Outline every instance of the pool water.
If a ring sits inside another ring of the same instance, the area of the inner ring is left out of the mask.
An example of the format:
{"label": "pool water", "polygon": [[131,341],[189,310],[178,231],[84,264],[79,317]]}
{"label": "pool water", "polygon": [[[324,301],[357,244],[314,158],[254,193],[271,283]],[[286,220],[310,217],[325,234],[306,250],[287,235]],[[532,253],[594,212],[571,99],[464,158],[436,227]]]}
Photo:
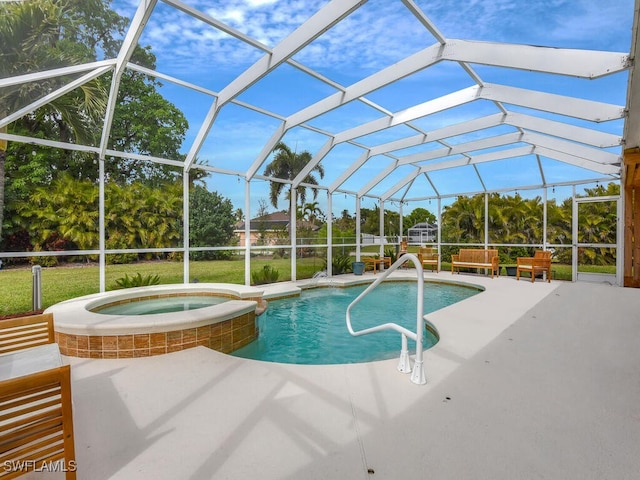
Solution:
{"label": "pool water", "polygon": [[[240,357],[273,362],[300,364],[332,364],[359,363],[398,357],[401,349],[401,335],[393,331],[387,331],[356,337],[350,336],[345,323],[346,310],[350,302],[365,289],[367,285],[347,288],[319,288],[305,291],[298,297],[270,301],[267,311],[259,318],[260,335],[255,341],[231,354]],[[417,286],[415,282],[391,282],[382,284],[352,309],[352,324],[355,331],[392,321],[415,332],[416,326],[416,296]],[[424,314],[429,313],[477,294],[481,290],[450,284],[426,282],[424,286]],[[437,342],[435,335],[425,328],[424,348],[429,348]],[[409,340],[409,350],[415,351],[415,342]]]}
{"label": "pool water", "polygon": [[96,313],[114,315],[144,315],[166,313],[193,310],[220,304],[229,300],[229,298],[209,295],[181,295],[177,296],[158,297],[138,300],[125,303],[116,303],[112,305],[108,305],[91,310]]}

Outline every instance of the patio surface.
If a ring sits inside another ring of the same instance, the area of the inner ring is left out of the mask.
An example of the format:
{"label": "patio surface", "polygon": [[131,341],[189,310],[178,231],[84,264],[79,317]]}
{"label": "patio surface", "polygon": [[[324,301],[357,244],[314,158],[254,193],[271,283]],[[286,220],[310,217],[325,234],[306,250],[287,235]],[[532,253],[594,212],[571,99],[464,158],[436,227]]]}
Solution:
{"label": "patio surface", "polygon": [[[228,356],[202,347],[151,358],[108,360],[64,358],[72,364],[76,450],[79,479],[335,479],[582,479],[637,479],[640,468],[640,345],[640,291],[601,284],[517,281],[512,277],[489,278],[443,272],[425,277],[476,283],[487,287],[483,293],[427,316],[440,332],[441,341],[424,355],[428,385],[418,386],[396,371],[396,360],[353,365],[299,366],[252,361]],[[28,478],[44,479],[54,476],[34,472]],[[292,283],[276,285],[275,290],[286,291]],[[341,281],[357,278],[345,275]]]}

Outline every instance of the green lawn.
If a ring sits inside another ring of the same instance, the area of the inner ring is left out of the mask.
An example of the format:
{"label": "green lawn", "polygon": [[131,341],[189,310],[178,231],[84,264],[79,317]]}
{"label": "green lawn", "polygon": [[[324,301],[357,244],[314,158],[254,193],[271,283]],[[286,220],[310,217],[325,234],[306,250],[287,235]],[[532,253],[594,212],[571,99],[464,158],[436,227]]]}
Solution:
{"label": "green lawn", "polygon": [[[99,292],[99,267],[95,264],[85,264],[43,268],[42,275],[43,308],[68,299]],[[30,267],[0,269],[0,315],[7,315],[31,310],[32,273]],[[182,283],[183,275],[183,266],[181,262],[155,261],[121,265],[107,265],[106,287],[109,291],[116,280],[127,274],[131,276],[140,273],[143,277],[149,275],[158,275],[162,284]],[[206,261],[190,262],[190,275],[191,281],[244,284],[244,261],[241,259],[224,261]],[[270,259],[252,258],[251,263],[252,272],[268,264],[279,271],[279,281],[289,280],[291,276],[290,259]],[[325,269],[321,258],[314,257],[297,260],[297,278],[310,278],[314,272]],[[552,264],[553,280],[571,280],[571,265]],[[594,267],[581,267],[581,271],[615,274],[615,266]],[[450,271],[450,264],[442,263],[442,271]]]}
{"label": "green lawn", "polygon": [[[43,308],[68,299],[99,292],[99,268],[96,264],[49,267],[42,269],[42,304]],[[32,275],[30,267],[0,269],[0,315],[5,315],[30,311],[32,306]],[[107,290],[110,290],[116,279],[121,278],[127,273],[130,277],[139,273],[143,276],[158,275],[162,284],[183,283],[183,264],[179,262],[154,261],[120,265],[108,265],[106,276]],[[229,260],[227,261],[206,261],[190,262],[190,279],[205,282],[244,284],[244,260]],[[291,265],[289,259],[268,259],[252,258],[251,263],[252,271],[260,269],[267,263],[279,271],[279,281],[291,279]],[[309,278],[317,271],[324,269],[322,258],[303,258],[297,260],[297,278]]]}

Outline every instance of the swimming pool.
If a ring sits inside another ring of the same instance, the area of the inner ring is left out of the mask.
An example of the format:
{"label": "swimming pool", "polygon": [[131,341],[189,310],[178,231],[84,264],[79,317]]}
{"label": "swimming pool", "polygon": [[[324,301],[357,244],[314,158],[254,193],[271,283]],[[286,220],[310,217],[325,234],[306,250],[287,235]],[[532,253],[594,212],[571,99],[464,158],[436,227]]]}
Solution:
{"label": "swimming pool", "polygon": [[[348,332],[345,323],[345,314],[347,307],[367,286],[345,288],[320,288],[303,291],[299,297],[270,301],[268,309],[259,319],[259,336],[257,340],[231,354],[235,356],[272,362],[302,364],[330,364],[359,363],[398,357],[401,348],[400,335],[395,332],[382,332],[353,338]],[[394,322],[415,332],[416,306],[416,282],[389,282],[381,285],[353,309],[352,316],[353,328],[358,330],[387,322]],[[425,282],[424,293],[424,314],[429,313],[479,293],[480,289],[446,283]],[[427,328],[425,332],[424,347],[429,348],[437,342],[435,334]]]}

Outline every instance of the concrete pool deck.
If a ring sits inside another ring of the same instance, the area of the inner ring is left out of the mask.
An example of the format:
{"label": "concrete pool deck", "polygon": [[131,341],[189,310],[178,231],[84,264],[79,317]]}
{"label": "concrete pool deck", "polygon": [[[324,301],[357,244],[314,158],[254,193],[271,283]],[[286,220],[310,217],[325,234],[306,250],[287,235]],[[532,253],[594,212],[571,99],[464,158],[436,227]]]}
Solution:
{"label": "concrete pool deck", "polygon": [[[396,371],[396,360],[354,365],[296,366],[239,359],[201,347],[155,357],[126,360],[66,359],[72,366],[76,451],[79,479],[103,480],[110,479],[391,479],[408,478],[467,479],[635,479],[640,468],[640,372],[640,291],[597,284],[517,281],[512,277],[488,278],[442,272],[424,277],[468,282],[484,286],[487,291],[428,316],[441,333],[439,345],[424,353],[428,385],[418,386]],[[27,478],[50,478],[35,472]],[[281,284],[272,288],[285,290],[292,285]]]}

